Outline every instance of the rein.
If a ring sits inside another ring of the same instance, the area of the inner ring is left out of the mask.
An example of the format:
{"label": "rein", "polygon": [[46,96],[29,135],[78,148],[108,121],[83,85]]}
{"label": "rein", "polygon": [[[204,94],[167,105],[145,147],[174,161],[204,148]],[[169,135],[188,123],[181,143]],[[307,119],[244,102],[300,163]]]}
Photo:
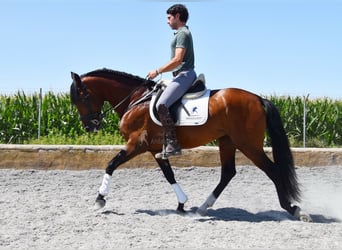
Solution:
{"label": "rein", "polygon": [[[101,120],[104,118],[105,114],[112,110],[116,110],[119,107],[127,100],[141,87],[148,84],[149,79],[146,78],[144,82],[135,88],[125,97],[117,104],[113,107],[112,106],[103,112],[95,112],[85,115],[81,115],[80,118],[82,120],[87,120],[94,125],[97,126],[99,125]],[[90,95],[87,95],[85,99],[88,99],[86,98]]]}
{"label": "rein", "polygon": [[108,108],[107,110],[102,113],[102,115],[108,112],[113,109],[114,110],[121,106],[124,102],[128,99],[141,87],[145,85],[148,81],[148,79],[144,79],[146,80],[140,85],[139,85],[135,88],[124,98],[117,104],[113,107]]}

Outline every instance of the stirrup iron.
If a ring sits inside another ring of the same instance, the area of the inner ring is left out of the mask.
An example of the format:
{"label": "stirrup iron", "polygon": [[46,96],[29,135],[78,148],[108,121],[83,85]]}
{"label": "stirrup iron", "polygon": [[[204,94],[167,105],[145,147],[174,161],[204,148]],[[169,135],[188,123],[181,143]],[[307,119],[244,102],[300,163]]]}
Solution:
{"label": "stirrup iron", "polygon": [[166,160],[169,158],[167,157],[181,155],[182,153],[181,154],[181,149],[177,150],[176,149],[173,153],[172,151],[171,153],[166,151],[166,146],[164,143],[163,147],[162,152],[155,154],[155,158],[160,159]]}

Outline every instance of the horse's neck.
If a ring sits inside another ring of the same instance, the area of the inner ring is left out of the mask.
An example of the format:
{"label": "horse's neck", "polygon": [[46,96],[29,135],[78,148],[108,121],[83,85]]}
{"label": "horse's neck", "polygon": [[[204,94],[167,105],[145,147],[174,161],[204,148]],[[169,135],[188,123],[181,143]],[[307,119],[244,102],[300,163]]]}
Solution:
{"label": "horse's neck", "polygon": [[135,92],[139,86],[140,85],[129,85],[127,84],[114,81],[110,81],[105,84],[102,84],[107,86],[104,91],[103,95],[104,97],[104,101],[108,101],[118,114],[120,118],[123,116],[129,105],[132,101],[133,98],[136,98],[137,94],[141,96],[141,94]]}

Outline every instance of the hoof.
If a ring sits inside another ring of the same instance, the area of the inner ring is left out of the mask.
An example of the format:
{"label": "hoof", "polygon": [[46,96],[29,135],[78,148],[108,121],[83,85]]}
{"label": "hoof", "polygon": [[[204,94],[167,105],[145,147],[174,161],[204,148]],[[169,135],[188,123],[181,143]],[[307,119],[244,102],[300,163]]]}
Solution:
{"label": "hoof", "polygon": [[104,207],[106,203],[106,200],[105,200],[103,195],[98,194],[98,198],[97,196],[94,207],[95,210],[98,210]]}
{"label": "hoof", "polygon": [[303,222],[313,222],[313,221],[309,214],[307,214],[303,212],[302,211],[299,207],[297,207],[294,214],[294,217]]}
{"label": "hoof", "polygon": [[184,209],[184,203],[179,203],[177,208],[177,212],[182,213],[186,213],[186,211]]}
{"label": "hoof", "polygon": [[312,217],[311,219],[310,215],[306,214],[302,214],[299,216],[299,220],[303,222],[313,222]]}

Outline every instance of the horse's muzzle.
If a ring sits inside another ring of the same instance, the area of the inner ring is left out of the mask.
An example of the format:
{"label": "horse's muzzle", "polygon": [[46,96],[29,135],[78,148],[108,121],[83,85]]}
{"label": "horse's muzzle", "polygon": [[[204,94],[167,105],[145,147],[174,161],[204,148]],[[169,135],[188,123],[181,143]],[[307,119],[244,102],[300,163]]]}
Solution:
{"label": "horse's muzzle", "polygon": [[85,125],[84,127],[85,131],[90,133],[95,132],[96,132],[100,129],[98,128],[100,127],[90,126]]}
{"label": "horse's muzzle", "polygon": [[87,132],[95,132],[99,130],[100,129],[101,121],[103,116],[102,113],[94,113],[92,114],[80,116],[80,120],[83,122],[84,128]]}

